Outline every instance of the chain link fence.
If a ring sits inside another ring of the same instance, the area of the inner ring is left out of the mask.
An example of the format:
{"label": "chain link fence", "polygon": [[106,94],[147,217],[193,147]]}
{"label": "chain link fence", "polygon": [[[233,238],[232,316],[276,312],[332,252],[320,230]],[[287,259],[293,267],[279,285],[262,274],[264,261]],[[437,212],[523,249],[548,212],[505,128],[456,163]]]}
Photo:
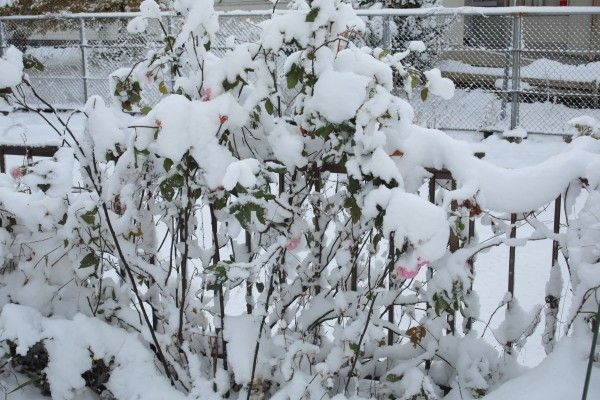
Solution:
{"label": "chain link fence", "polygon": [[[429,127],[455,131],[503,131],[520,125],[530,133],[567,134],[565,121],[585,114],[600,119],[600,8],[567,7],[555,8],[517,8],[480,8],[359,11],[370,29],[367,36],[360,39],[369,44],[400,51],[412,40],[423,37],[428,49],[423,54],[414,54],[410,61],[422,68],[438,68],[455,82],[457,89],[453,99],[445,100],[430,96],[424,103],[417,94],[412,100],[418,123]],[[67,109],[79,108],[91,94],[110,98],[109,74],[119,68],[130,66],[144,57],[150,49],[163,45],[164,30],[175,31],[181,22],[176,16],[164,15],[162,25],[155,21],[144,34],[129,34],[126,25],[136,14],[82,14],[80,15],[0,18],[0,44],[2,49],[12,45],[40,60],[45,66],[44,71],[29,71],[30,79],[40,94],[57,107]],[[239,41],[256,41],[261,33],[260,22],[271,17],[267,11],[221,13],[218,40],[213,46],[216,52],[223,51],[226,39],[232,36]],[[159,93],[150,93],[150,102],[158,99]]]}

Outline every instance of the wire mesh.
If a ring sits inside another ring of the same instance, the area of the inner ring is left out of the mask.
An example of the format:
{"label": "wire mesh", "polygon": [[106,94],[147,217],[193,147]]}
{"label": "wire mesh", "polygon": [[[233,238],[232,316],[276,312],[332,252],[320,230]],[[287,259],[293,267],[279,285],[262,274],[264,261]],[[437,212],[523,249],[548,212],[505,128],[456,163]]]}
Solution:
{"label": "wire mesh", "polygon": [[[503,131],[511,127],[511,115],[516,113],[512,101],[517,100],[518,124],[530,132],[553,134],[566,134],[565,122],[577,116],[590,115],[600,120],[600,15],[575,14],[571,15],[467,15],[458,13],[443,15],[396,15],[366,16],[368,31],[366,35],[354,38],[357,43],[402,50],[413,40],[423,40],[429,49],[407,61],[422,69],[439,68],[443,75],[452,79],[458,89],[450,101],[431,96],[424,102],[417,96],[410,100],[414,107],[417,123],[433,128],[462,131]],[[149,50],[163,45],[164,32],[176,32],[182,21],[174,16],[165,16],[161,22],[153,21],[145,34],[129,34],[126,28],[131,16],[114,16],[67,18],[48,17],[32,19],[2,19],[0,43],[4,47],[12,45],[39,59],[46,66],[43,71],[28,71],[30,79],[40,94],[58,108],[79,108],[91,94],[110,98],[109,75],[117,69],[131,65],[143,58]],[[239,42],[259,40],[261,30],[260,25],[269,15],[241,15],[222,13],[220,17],[220,31],[211,49],[221,55],[226,49],[228,40]],[[147,93],[146,103],[156,102],[160,96],[156,91]],[[520,40],[514,35],[515,18],[521,18],[518,29]]]}

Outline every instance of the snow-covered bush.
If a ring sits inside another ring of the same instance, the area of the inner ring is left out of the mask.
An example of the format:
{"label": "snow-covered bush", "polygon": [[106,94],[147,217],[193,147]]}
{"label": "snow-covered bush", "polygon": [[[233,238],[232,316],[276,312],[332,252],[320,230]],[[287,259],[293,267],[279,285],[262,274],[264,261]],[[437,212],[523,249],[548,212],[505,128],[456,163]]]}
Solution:
{"label": "snow-covered bush", "polygon": [[[549,203],[580,177],[592,192],[597,189],[600,145],[590,137],[577,138],[567,151],[538,166],[508,171],[474,156],[475,147],[413,124],[413,112],[406,100],[394,94],[394,74],[403,77],[404,91],[413,90],[412,75],[402,62],[411,51],[396,53],[353,45],[352,38],[366,29],[349,4],[336,0],[297,1],[291,11],[275,15],[262,24],[262,38],[254,44],[227,40],[228,49],[219,57],[211,50],[218,34],[218,19],[210,0],[175,0],[172,7],[186,19],[177,35],[164,37],[164,46],[135,65],[112,73],[113,106],[94,96],[85,104],[86,128],[78,131],[59,115],[48,121],[65,142],[55,156],[0,176],[0,259],[2,266],[0,337],[13,367],[54,398],[67,399],[96,394],[102,398],[188,399],[334,399],[359,398],[437,399],[452,391],[464,398],[481,397],[511,375],[515,363],[477,335],[488,328],[479,315],[469,262],[477,252],[499,244],[523,245],[527,239],[510,240],[510,228],[497,213],[529,213]],[[508,355],[520,348],[539,321],[540,307],[528,313],[508,296],[498,308],[507,307],[506,320],[494,333]],[[0,64],[17,77],[1,81],[8,100],[27,109],[24,89],[33,90],[13,49]],[[576,253],[572,248],[591,235],[593,208],[590,204],[563,243],[579,264],[597,262],[588,251]],[[432,168],[450,171],[459,189],[439,194],[437,203],[429,203],[420,191]],[[494,227],[497,236],[481,244],[468,237],[468,221],[478,218]],[[435,70],[422,74],[432,95],[450,96],[454,87]],[[142,3],[143,14],[129,25],[137,33],[160,14],[153,0]],[[145,92],[151,86],[163,93],[158,105],[147,104]],[[580,274],[582,300],[594,302],[585,292],[589,280]],[[556,238],[541,226],[531,239]],[[75,191],[71,186],[75,167],[84,180]],[[130,117],[120,111],[139,111]]]}

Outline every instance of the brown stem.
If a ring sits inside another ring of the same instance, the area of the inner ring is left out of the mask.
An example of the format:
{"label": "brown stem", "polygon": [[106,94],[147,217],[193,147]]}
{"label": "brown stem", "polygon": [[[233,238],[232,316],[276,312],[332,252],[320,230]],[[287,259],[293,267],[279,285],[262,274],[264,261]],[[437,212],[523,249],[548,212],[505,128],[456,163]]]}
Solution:
{"label": "brown stem", "polygon": [[[218,298],[219,303],[219,308],[220,328],[216,329],[217,337],[221,337],[223,356],[223,367],[226,371],[228,368],[227,353],[226,342],[224,336],[224,297],[222,287],[214,290],[215,302]],[[215,247],[213,258],[214,265],[217,265],[220,261],[220,256],[218,238],[218,226],[213,204],[209,205],[211,220],[211,224],[213,240],[213,243]]]}

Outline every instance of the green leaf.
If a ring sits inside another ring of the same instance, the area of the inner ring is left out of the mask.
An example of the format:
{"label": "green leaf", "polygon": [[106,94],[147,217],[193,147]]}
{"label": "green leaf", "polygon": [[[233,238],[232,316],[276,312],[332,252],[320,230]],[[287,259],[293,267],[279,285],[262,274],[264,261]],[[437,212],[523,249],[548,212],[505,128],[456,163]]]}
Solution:
{"label": "green leaf", "polygon": [[319,128],[315,131],[316,136],[323,137],[321,138],[327,139],[327,138],[335,129],[335,127],[331,124],[329,124]]}
{"label": "green leaf", "polygon": [[362,213],[361,209],[360,208],[357,203],[356,199],[353,197],[348,197],[344,202],[344,207],[348,209],[349,209],[351,217],[352,223],[355,224],[360,220]]}
{"label": "green leaf", "polygon": [[348,182],[348,189],[351,194],[353,194],[357,193],[360,189],[360,184],[359,180],[352,178],[354,177],[349,177]]}
{"label": "green leaf", "polygon": [[380,233],[378,233],[373,236],[373,244],[376,249],[379,243],[383,237],[384,236]]}
{"label": "green leaf", "polygon": [[147,106],[145,106],[141,108],[141,112],[142,114],[147,115],[152,109],[151,107],[146,105]]}
{"label": "green leaf", "polygon": [[295,63],[291,65],[290,70],[286,73],[286,77],[288,89],[293,89],[303,77],[304,73],[303,69]]}
{"label": "green leaf", "polygon": [[166,157],[163,163],[164,170],[168,172],[172,168],[173,164],[173,161],[171,159],[167,158]]}
{"label": "green leaf", "polygon": [[359,345],[357,343],[351,342],[349,344],[349,348],[356,354],[358,354],[360,349]]}
{"label": "green leaf", "polygon": [[380,60],[384,58],[385,57],[390,54],[390,50],[388,49],[384,49],[378,56],[378,57]]}
{"label": "green leaf", "polygon": [[164,199],[171,202],[175,194],[175,189],[171,186],[163,182],[160,186],[161,195],[162,195]]}
{"label": "green leaf", "polygon": [[164,40],[164,42],[167,47],[168,48],[172,48],[176,40],[177,39],[173,36],[166,36]]}
{"label": "green leaf", "polygon": [[251,220],[252,212],[255,212],[258,220],[261,224],[266,224],[265,215],[265,209],[258,204],[254,203],[246,203],[242,204],[236,204],[231,207],[231,212],[245,229],[250,226]]}
{"label": "green leaf", "polygon": [[260,282],[257,282],[256,285],[256,287],[259,293],[262,293],[264,290],[264,283]]}
{"label": "green leaf", "polygon": [[314,22],[319,12],[319,8],[318,7],[310,10],[310,11],[306,16],[305,21],[308,22]]}
{"label": "green leaf", "polygon": [[158,88],[160,93],[164,95],[168,94],[168,88],[165,82],[163,81],[161,81]]}
{"label": "green leaf", "polygon": [[267,99],[265,103],[265,109],[269,115],[273,115],[274,110],[274,106],[270,99]]}
{"label": "green leaf", "polygon": [[298,78],[294,75],[288,74],[286,77],[288,90],[289,89],[291,89],[295,87],[298,82]]}
{"label": "green leaf", "polygon": [[413,68],[409,68],[407,71],[411,81],[411,88],[414,89],[421,84],[421,78],[418,71],[417,70]]}
{"label": "green leaf", "polygon": [[173,199],[177,188],[183,187],[184,181],[184,177],[178,174],[176,174],[163,181],[160,185],[160,190],[162,195],[165,200],[170,201]]}
{"label": "green leaf", "polygon": [[182,187],[184,184],[184,177],[181,175],[177,174],[170,178],[170,180],[174,187]]}
{"label": "green leaf", "polygon": [[428,97],[428,95],[429,89],[426,87],[422,89],[420,95],[422,101],[426,101]]}
{"label": "green leaf", "polygon": [[226,90],[230,90],[235,88],[239,84],[247,84],[247,83],[239,74],[233,82],[229,82],[228,79],[225,79],[222,84],[224,89]]}
{"label": "green leaf", "polygon": [[45,194],[48,191],[51,185],[49,184],[39,184],[37,185],[39,189],[41,189]]}
{"label": "green leaf", "polygon": [[94,208],[94,209],[87,212],[81,215],[81,219],[89,225],[94,225],[95,223],[97,208]]}
{"label": "green leaf", "polygon": [[401,380],[401,377],[397,375],[393,374],[389,374],[386,376],[386,380],[393,383],[398,381]]}
{"label": "green leaf", "polygon": [[277,197],[276,196],[270,193],[260,190],[254,193],[254,195],[255,199],[256,198],[268,200],[273,200]]}
{"label": "green leaf", "polygon": [[226,207],[228,198],[227,196],[223,196],[223,197],[216,198],[213,202],[213,207],[214,205],[215,209],[220,210]]}
{"label": "green leaf", "polygon": [[26,54],[24,55],[23,56],[23,68],[27,70],[30,69],[34,69],[40,71],[44,71],[45,67],[42,62],[41,62],[36,58],[30,54]]}
{"label": "green leaf", "polygon": [[84,268],[95,267],[99,264],[100,260],[96,257],[95,253],[91,252],[90,252],[81,260],[80,264],[80,268]]}
{"label": "green leaf", "polygon": [[60,225],[65,225],[68,217],[66,213],[65,213],[61,219],[58,223]]}

